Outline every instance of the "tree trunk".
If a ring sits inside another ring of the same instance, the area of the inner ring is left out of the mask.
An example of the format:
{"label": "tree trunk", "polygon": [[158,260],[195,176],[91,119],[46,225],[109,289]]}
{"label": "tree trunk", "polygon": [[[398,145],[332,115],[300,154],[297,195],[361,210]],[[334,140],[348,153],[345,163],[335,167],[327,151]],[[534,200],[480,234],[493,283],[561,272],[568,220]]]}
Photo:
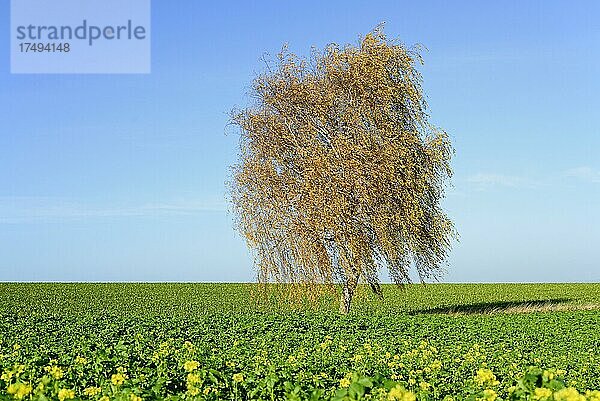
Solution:
{"label": "tree trunk", "polygon": [[357,280],[348,280],[343,286],[341,295],[340,300],[340,313],[344,314],[348,314],[350,310],[352,300],[357,283]]}
{"label": "tree trunk", "polygon": [[377,297],[379,300],[383,300],[383,293],[380,285],[376,282],[373,282],[369,284],[373,292]]}

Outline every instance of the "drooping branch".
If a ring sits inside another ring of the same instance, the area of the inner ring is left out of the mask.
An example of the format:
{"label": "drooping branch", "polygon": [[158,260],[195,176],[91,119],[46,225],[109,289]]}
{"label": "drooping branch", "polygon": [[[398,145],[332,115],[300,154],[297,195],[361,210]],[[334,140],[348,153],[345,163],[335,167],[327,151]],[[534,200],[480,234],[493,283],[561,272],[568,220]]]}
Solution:
{"label": "drooping branch", "polygon": [[450,160],[453,152],[447,134],[429,124],[421,83],[421,76],[416,67],[421,61],[417,52],[391,40],[379,28],[363,38],[358,46],[330,46],[305,61],[284,49],[270,69],[256,79],[252,88],[253,106],[232,115],[232,121],[241,130],[239,162],[234,166],[231,192],[238,228],[255,251],[259,280],[300,284],[314,293],[324,284],[337,284],[341,290],[341,311],[348,311],[357,286],[361,281],[367,283],[376,295],[383,296],[378,279],[383,268],[397,285],[410,282],[409,268],[413,265],[421,281],[439,276],[454,233],[453,225],[440,207],[446,180],[451,175]]}

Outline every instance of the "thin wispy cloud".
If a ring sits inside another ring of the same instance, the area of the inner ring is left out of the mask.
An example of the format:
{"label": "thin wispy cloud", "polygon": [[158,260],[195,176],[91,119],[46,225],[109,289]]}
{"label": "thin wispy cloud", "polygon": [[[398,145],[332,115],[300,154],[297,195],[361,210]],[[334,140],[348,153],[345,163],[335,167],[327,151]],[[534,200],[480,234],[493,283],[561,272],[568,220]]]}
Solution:
{"label": "thin wispy cloud", "polygon": [[480,173],[469,176],[466,181],[478,190],[482,190],[499,187],[508,188],[536,188],[541,184],[539,181],[529,178],[521,176],[508,175],[493,173]]}
{"label": "thin wispy cloud", "polygon": [[0,198],[0,223],[22,223],[27,222],[101,218],[130,217],[172,216],[191,215],[206,212],[225,212],[227,208],[225,203],[221,201],[187,200],[179,200],[122,205],[100,205],[89,202],[75,201],[70,199],[46,197],[32,197],[6,196]]}
{"label": "thin wispy cloud", "polygon": [[588,166],[582,166],[565,171],[564,176],[578,179],[589,182],[596,183],[600,183],[600,170],[596,170]]}
{"label": "thin wispy cloud", "polygon": [[501,173],[479,173],[471,175],[466,178],[466,183],[470,185],[473,190],[481,191],[491,189],[536,189],[550,185],[563,185],[574,180],[581,183],[591,183],[595,184],[600,183],[600,170],[587,166],[581,166],[568,169],[561,172],[559,171],[540,178],[535,178],[526,176],[499,174]]}

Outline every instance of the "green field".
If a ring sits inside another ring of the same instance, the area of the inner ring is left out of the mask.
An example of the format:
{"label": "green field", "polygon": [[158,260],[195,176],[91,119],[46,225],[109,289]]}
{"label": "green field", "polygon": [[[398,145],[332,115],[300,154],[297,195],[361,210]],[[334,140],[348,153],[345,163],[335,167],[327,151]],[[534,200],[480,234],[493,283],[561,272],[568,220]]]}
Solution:
{"label": "green field", "polygon": [[[384,285],[385,301],[361,298],[348,316],[338,315],[335,299],[316,308],[287,310],[284,305],[257,306],[252,295],[257,287],[252,284],[50,284],[0,283],[0,399],[81,399],[138,401],[142,399],[246,399],[267,400],[342,399],[463,400],[523,399],[585,401],[571,389],[560,389],[564,385],[581,391],[600,389],[600,284],[458,284],[412,285],[403,290]],[[600,392],[588,392],[587,400],[600,401]]]}

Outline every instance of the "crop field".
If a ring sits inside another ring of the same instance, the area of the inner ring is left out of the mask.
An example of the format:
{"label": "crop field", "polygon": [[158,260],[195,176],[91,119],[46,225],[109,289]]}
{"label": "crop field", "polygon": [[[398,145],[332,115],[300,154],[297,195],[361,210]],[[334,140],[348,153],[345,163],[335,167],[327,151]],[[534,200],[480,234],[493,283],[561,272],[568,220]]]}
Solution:
{"label": "crop field", "polygon": [[600,368],[600,284],[451,284],[409,285],[403,290],[384,285],[385,300],[380,302],[365,296],[358,300],[348,316],[339,315],[336,300],[326,301],[313,309],[287,308],[284,304],[260,305],[255,302],[256,284],[52,284],[0,283],[0,399],[136,401],[149,399],[248,400],[473,400],[600,401]]}

